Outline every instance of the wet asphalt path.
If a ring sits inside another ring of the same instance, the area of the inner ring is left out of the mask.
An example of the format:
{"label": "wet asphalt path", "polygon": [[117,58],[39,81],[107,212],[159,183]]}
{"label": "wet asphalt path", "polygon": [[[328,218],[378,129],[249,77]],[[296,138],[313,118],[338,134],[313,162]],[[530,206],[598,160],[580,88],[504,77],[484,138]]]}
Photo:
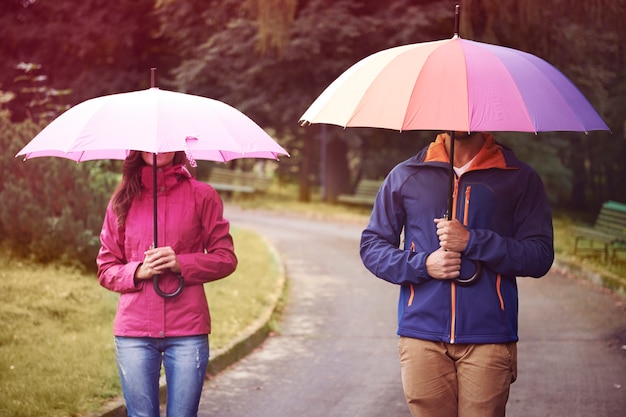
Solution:
{"label": "wet asphalt path", "polygon": [[200,416],[239,417],[243,416],[270,417],[304,416],[309,417],[350,417],[407,416],[407,411],[402,391],[397,353],[396,320],[396,288],[371,277],[362,265],[358,253],[358,241],[363,224],[318,222],[291,216],[266,214],[227,207],[225,213],[233,225],[250,227],[264,235],[276,248],[282,257],[290,285],[289,302],[284,312],[279,334],[270,338],[258,349],[238,363],[207,382],[201,403]]}
{"label": "wet asphalt path", "polygon": [[520,323],[518,351],[519,374],[518,381],[512,385],[506,417],[626,417],[626,299],[615,296],[583,279],[552,273],[540,280],[518,279],[520,290]]}
{"label": "wet asphalt path", "polygon": [[[409,417],[401,386],[397,351],[396,320],[397,287],[375,278],[362,266],[358,253],[358,243],[364,222],[326,222],[294,216],[248,211],[227,205],[226,216],[235,225],[249,227],[264,235],[281,254],[290,284],[288,305],[284,311],[279,334],[271,337],[259,348],[245,358],[206,382],[199,413],[200,417],[292,417]],[[599,290],[589,284],[554,274],[540,280],[520,279],[521,306],[518,381],[513,385],[507,413],[508,417],[603,417],[626,416],[626,310],[623,300]]]}

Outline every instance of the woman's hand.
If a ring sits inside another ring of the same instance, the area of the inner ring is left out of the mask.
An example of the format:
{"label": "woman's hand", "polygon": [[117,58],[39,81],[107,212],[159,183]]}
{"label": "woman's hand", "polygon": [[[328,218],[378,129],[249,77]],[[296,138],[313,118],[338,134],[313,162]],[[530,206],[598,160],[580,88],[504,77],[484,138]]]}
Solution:
{"label": "woman's hand", "polygon": [[135,272],[135,278],[140,280],[143,279],[149,279],[156,275],[163,273],[164,271],[168,269],[175,273],[180,273],[181,270],[175,253],[171,247],[168,246],[164,247],[160,247],[149,250],[145,252],[145,257],[143,262]]}

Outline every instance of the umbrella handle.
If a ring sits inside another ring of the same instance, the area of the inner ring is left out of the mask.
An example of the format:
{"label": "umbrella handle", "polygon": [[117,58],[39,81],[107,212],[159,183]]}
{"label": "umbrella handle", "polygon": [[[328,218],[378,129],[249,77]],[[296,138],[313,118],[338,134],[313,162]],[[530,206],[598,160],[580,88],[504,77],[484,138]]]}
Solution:
{"label": "umbrella handle", "polygon": [[467,278],[455,278],[454,281],[457,285],[464,286],[468,286],[476,282],[480,277],[482,273],[483,266],[481,262],[479,261],[474,261],[474,263],[476,267],[476,269],[473,275]]}
{"label": "umbrella handle", "polygon": [[179,295],[183,291],[184,285],[184,280],[182,275],[178,275],[177,278],[179,282],[178,287],[174,292],[168,293],[161,290],[159,286],[159,281],[160,275],[154,275],[153,278],[153,286],[156,293],[163,298],[173,298]]}
{"label": "umbrella handle", "polygon": [[[453,168],[455,134],[454,130],[449,132],[451,141],[450,142],[450,155],[449,182],[448,205],[448,210],[444,217],[448,220],[451,220],[453,211],[453,195],[455,175]],[[473,275],[467,278],[457,278],[453,280],[457,285],[464,286],[468,286],[477,281],[481,274],[483,268],[482,263],[478,261],[474,261],[476,269]],[[456,6],[457,18],[456,35],[458,35],[458,21],[459,5]]]}
{"label": "umbrella handle", "polygon": [[[157,154],[153,152],[153,179],[154,201],[154,214],[153,218],[154,236],[154,248],[158,247],[157,241],[158,233],[158,225],[157,218],[158,220],[157,199]],[[153,275],[153,286],[156,293],[163,298],[173,298],[179,295],[183,291],[184,285],[184,280],[180,273],[177,277],[179,282],[178,287],[174,292],[168,293],[161,290],[159,286],[159,281],[160,275]],[[154,82],[155,70],[153,67],[152,76],[152,82],[154,88]]]}

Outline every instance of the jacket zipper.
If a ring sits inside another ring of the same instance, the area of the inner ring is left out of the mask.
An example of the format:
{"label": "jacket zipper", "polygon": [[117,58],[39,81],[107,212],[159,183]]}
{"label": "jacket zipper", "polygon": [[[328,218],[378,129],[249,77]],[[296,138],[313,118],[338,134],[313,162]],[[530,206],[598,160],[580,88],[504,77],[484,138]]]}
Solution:
{"label": "jacket zipper", "polygon": [[452,206],[452,212],[450,218],[451,219],[455,219],[457,216],[457,211],[456,206],[458,190],[458,177],[455,176],[453,193],[452,197],[453,201]]}
{"label": "jacket zipper", "polygon": [[456,315],[456,284],[453,282],[451,282],[451,322],[450,339],[450,343],[453,344],[455,343],[455,337]]}
{"label": "jacket zipper", "polygon": [[[450,339],[450,343],[455,343],[456,318],[456,284],[453,282],[451,282],[451,322]],[[470,197],[471,195],[471,186],[468,186],[465,190],[462,225],[466,226],[468,225]],[[456,203],[458,192],[458,178],[455,178],[453,198],[453,214],[452,219],[456,218]]]}
{"label": "jacket zipper", "polygon": [[[453,281],[451,284],[451,320],[450,343],[455,343],[456,310],[456,285]],[[471,186],[468,186],[465,191],[465,195],[463,219],[463,225],[468,226],[468,219],[471,190]],[[504,311],[505,307],[504,301],[501,290],[501,284],[502,278],[501,274],[497,274],[496,288],[501,310]],[[456,201],[456,197],[458,189],[458,181],[455,181],[455,185],[453,197],[453,214],[455,211]]]}

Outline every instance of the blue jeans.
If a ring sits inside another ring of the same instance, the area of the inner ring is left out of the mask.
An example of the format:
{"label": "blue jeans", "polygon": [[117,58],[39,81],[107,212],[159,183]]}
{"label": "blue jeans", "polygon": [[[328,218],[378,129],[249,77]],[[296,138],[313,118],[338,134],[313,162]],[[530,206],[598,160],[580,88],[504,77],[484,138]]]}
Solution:
{"label": "blue jeans", "polygon": [[167,385],[167,416],[176,417],[196,417],[209,358],[208,335],[199,336],[157,338],[115,337],[116,360],[127,410],[128,417],[159,417],[159,379],[162,362],[164,367]]}

